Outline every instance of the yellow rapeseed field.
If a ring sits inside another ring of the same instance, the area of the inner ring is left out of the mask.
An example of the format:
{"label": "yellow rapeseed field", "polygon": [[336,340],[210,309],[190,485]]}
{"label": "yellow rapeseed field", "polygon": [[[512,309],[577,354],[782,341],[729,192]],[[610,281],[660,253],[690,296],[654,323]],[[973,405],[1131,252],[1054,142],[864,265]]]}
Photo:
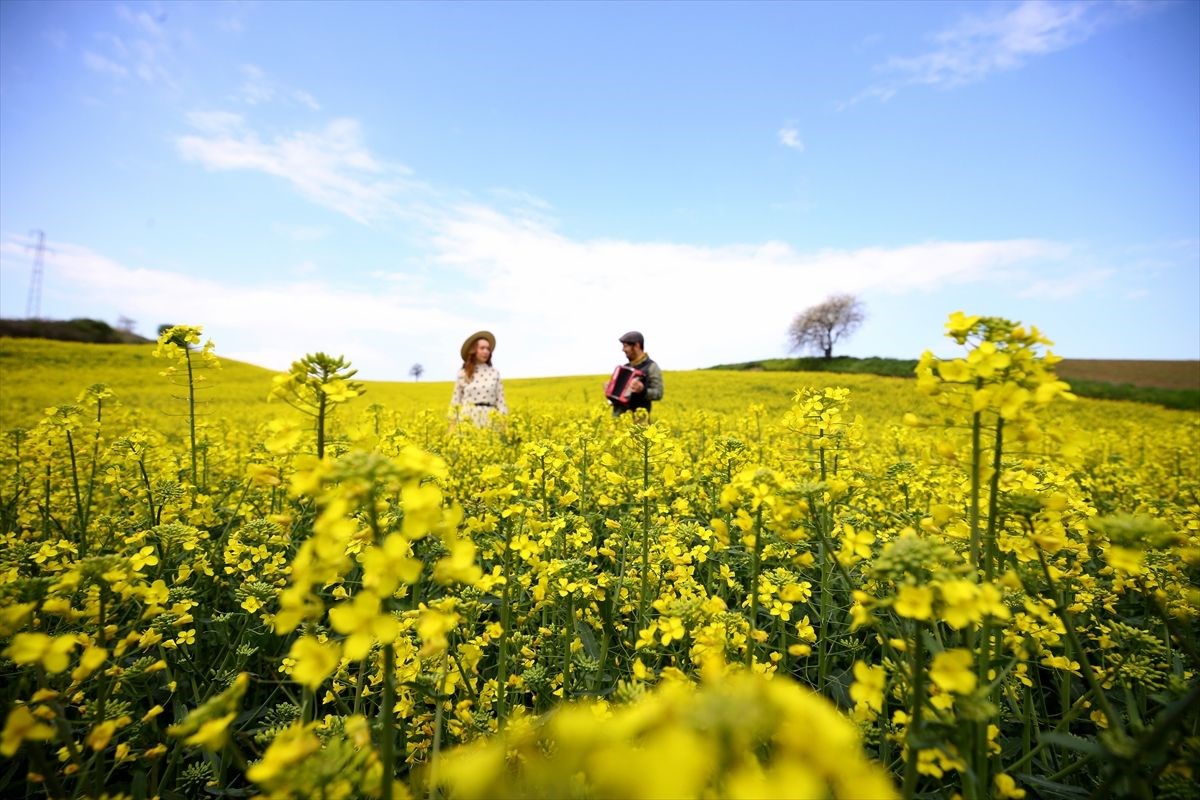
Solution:
{"label": "yellow rapeseed field", "polygon": [[962,358],[922,358],[914,379],[795,373],[668,372],[651,420],[609,414],[598,375],[504,382],[511,413],[486,428],[449,424],[449,383],[359,383],[349,358],[308,353],[282,375],[221,359],[197,327],[177,326],[150,348],[0,339],[0,695],[4,696],[0,794],[6,797],[551,797],[618,798],[1194,796],[1200,773],[1200,414],[1072,397],[1038,329],[954,313],[946,326]]}

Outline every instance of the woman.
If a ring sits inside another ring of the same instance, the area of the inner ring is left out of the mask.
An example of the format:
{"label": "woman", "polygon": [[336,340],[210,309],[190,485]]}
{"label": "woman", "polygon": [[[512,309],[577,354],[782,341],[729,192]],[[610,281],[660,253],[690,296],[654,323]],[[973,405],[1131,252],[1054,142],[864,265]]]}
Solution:
{"label": "woman", "polygon": [[490,426],[492,412],[499,414],[508,414],[499,372],[492,365],[491,357],[495,346],[495,337],[490,331],[480,331],[465,339],[460,351],[464,364],[458,372],[451,400],[451,419],[455,422],[465,418],[480,428]]}

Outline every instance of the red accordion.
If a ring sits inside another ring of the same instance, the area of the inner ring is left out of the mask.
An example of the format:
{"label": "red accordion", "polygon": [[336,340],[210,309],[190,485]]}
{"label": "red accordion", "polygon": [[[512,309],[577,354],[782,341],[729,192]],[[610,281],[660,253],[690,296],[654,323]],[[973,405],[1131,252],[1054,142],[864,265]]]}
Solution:
{"label": "red accordion", "polygon": [[620,365],[614,369],[612,375],[605,388],[605,395],[611,401],[623,405],[628,405],[632,393],[630,384],[634,378],[644,381],[646,372],[626,365]]}

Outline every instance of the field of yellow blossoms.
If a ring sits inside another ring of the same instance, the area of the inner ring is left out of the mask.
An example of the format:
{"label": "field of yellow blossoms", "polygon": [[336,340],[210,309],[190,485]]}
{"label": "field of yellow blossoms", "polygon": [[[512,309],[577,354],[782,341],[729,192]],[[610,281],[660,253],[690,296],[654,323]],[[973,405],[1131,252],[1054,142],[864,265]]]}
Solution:
{"label": "field of yellow blossoms", "polygon": [[959,358],[922,357],[915,380],[793,373],[669,373],[652,421],[610,417],[597,376],[505,382],[513,414],[490,429],[447,425],[448,384],[361,384],[347,359],[309,353],[282,375],[220,360],[198,327],[170,328],[153,348],[0,339],[0,795],[6,798],[969,798],[1198,797],[1200,773],[1200,414],[1072,397],[1038,329],[955,313],[946,327]]}

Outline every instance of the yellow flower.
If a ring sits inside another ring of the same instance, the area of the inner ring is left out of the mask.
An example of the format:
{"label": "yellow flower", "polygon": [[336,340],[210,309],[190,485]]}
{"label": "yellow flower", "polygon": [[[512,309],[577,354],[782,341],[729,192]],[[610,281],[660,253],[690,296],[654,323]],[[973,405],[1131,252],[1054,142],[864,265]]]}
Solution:
{"label": "yellow flower", "polygon": [[[267,424],[267,436],[264,441],[264,446],[270,453],[283,453],[293,451],[299,444],[304,432],[298,425],[289,420],[275,420]],[[250,478],[255,479],[258,477],[252,474]],[[281,377],[287,376],[276,376],[276,380]]]}
{"label": "yellow flower", "polygon": [[974,691],[977,683],[975,674],[972,670],[972,653],[964,649],[954,649],[939,653],[934,657],[930,675],[935,684],[944,691],[956,694],[968,694]]}
{"label": "yellow flower", "polygon": [[320,390],[325,394],[328,401],[332,403],[342,403],[359,395],[358,387],[354,386],[352,381],[351,383],[341,379],[335,379],[320,385]]}
{"label": "yellow flower", "polygon": [[68,634],[55,637],[51,637],[43,633],[19,633],[13,637],[11,644],[3,651],[3,655],[7,656],[15,663],[22,666],[41,664],[47,672],[54,674],[66,670],[70,662],[70,656],[77,643],[75,636]]}
{"label": "yellow flower", "polygon": [[132,567],[134,571],[140,571],[143,566],[156,566],[160,562],[152,545],[146,545],[140,549],[137,553],[132,556],[131,561]]}
{"label": "yellow flower", "polygon": [[972,379],[972,372],[970,366],[964,360],[940,361],[937,366],[938,371],[944,381],[951,383],[966,383]]}
{"label": "yellow flower", "polygon": [[850,688],[850,697],[859,705],[865,706],[877,713],[882,712],[883,696],[886,679],[886,673],[883,666],[875,666],[869,665],[862,661],[857,661],[853,669],[855,681]]}
{"label": "yellow flower", "polygon": [[8,605],[0,609],[0,638],[6,638],[10,636],[23,626],[28,616],[37,605],[33,602]]}
{"label": "yellow flower", "polygon": [[352,660],[359,660],[366,657],[374,643],[388,644],[394,641],[399,634],[399,622],[392,614],[382,609],[380,599],[372,591],[364,590],[357,593],[351,602],[338,605],[329,610],[329,621],[334,630],[348,636],[345,645],[345,656]]}
{"label": "yellow flower", "polygon": [[1041,663],[1051,668],[1070,672],[1078,676],[1081,676],[1079,663],[1064,656],[1048,656],[1041,659]]}
{"label": "yellow flower", "polygon": [[281,485],[278,467],[270,465],[258,463],[252,463],[246,466],[247,477],[253,483],[260,486],[267,486],[272,487]]}
{"label": "yellow flower", "polygon": [[50,741],[54,735],[54,728],[37,720],[26,705],[18,705],[13,708],[7,716],[0,742],[0,755],[11,757],[15,754],[23,741]]}
{"label": "yellow flower", "polygon": [[932,615],[933,591],[930,587],[905,584],[901,586],[898,592],[894,606],[896,613],[907,618],[921,620],[929,620]]}
{"label": "yellow flower", "polygon": [[363,568],[362,583],[364,587],[373,591],[381,597],[391,596],[402,583],[413,584],[419,576],[422,568],[421,560],[413,557],[412,547],[408,540],[398,534],[389,534],[383,541],[381,546],[371,546],[364,550],[360,558]]}
{"label": "yellow flower", "polygon": [[184,744],[201,747],[212,752],[218,752],[223,748],[229,737],[228,727],[237,715],[236,711],[225,715],[208,720],[201,724],[195,733],[185,739]]}
{"label": "yellow flower", "polygon": [[978,585],[971,581],[963,579],[942,581],[938,586],[942,601],[940,615],[948,624],[957,629],[961,629],[972,623],[982,619],[982,611],[976,601],[979,595]]}
{"label": "yellow flower", "polygon": [[311,636],[301,636],[293,644],[287,657],[295,661],[291,671],[293,680],[313,690],[317,689],[336,668],[341,656],[341,647],[336,643],[329,642],[323,643]]}
{"label": "yellow flower", "polygon": [[297,766],[307,758],[318,751],[322,745],[313,731],[312,724],[293,723],[274,738],[260,761],[252,765],[246,772],[246,776],[255,783],[269,788],[278,776]]}
{"label": "yellow flower", "polygon": [[146,604],[150,606],[159,606],[166,603],[169,598],[169,589],[163,579],[157,579],[149,586],[144,589],[143,599]]}
{"label": "yellow flower", "polygon": [[964,343],[967,337],[979,322],[981,318],[980,316],[967,316],[961,311],[955,311],[950,316],[946,326],[947,335],[953,338],[960,344]]}
{"label": "yellow flower", "polygon": [[72,672],[72,680],[76,682],[83,681],[105,663],[108,657],[108,651],[104,648],[92,646],[88,646],[81,655],[78,666]]}
{"label": "yellow flower", "polygon": [[240,672],[229,688],[209,698],[200,706],[192,711],[180,722],[168,727],[167,731],[170,736],[184,739],[185,744],[202,747],[214,752],[223,748],[228,738],[228,726],[237,716],[242,699],[249,685],[250,675]]}
{"label": "yellow flower", "polygon": [[1141,551],[1116,545],[1109,545],[1104,551],[1105,558],[1114,569],[1123,574],[1130,575],[1139,575],[1143,573],[1144,569],[1143,565],[1144,555]]}
{"label": "yellow flower", "polygon": [[417,623],[417,631],[423,643],[420,653],[422,657],[426,657],[443,652],[448,646],[446,634],[455,628],[460,619],[457,614],[448,613],[428,608],[422,608]]}
{"label": "yellow flower", "polygon": [[473,584],[481,578],[482,572],[475,559],[475,546],[472,541],[466,538],[456,538],[445,542],[450,554],[438,560],[434,567],[433,578],[440,584],[460,583]]}
{"label": "yellow flower", "polygon": [[107,747],[116,730],[116,722],[113,720],[106,720],[96,725],[91,731],[86,738],[87,744],[96,752],[101,752]]}
{"label": "yellow flower", "polygon": [[1006,773],[999,773],[994,776],[994,782],[995,790],[993,797],[1002,800],[1020,800],[1026,796],[1026,791],[1017,787],[1016,780]]}
{"label": "yellow flower", "polygon": [[661,634],[660,642],[664,646],[670,645],[670,641],[683,639],[686,635],[686,630],[681,619],[677,617],[667,617],[659,622],[659,627]]}
{"label": "yellow flower", "polygon": [[811,623],[808,615],[805,615],[801,620],[796,623],[797,637],[803,642],[812,643],[816,642],[817,637],[815,629]]}

